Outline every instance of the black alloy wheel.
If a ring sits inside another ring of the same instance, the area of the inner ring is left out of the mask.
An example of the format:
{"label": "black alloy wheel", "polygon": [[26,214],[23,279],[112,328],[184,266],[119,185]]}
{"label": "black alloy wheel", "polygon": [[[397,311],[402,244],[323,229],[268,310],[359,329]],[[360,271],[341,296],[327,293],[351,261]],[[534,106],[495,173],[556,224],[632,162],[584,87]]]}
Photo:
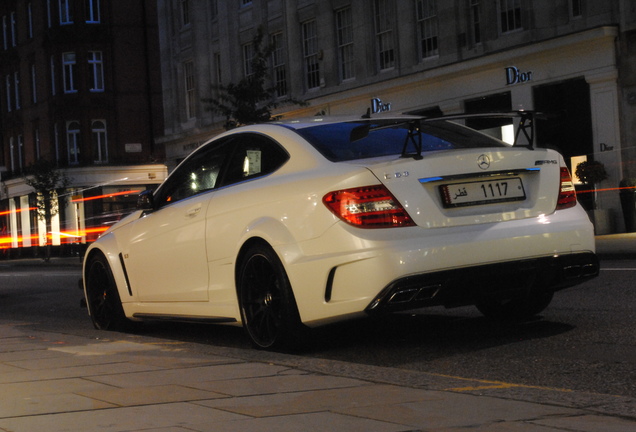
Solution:
{"label": "black alloy wheel", "polygon": [[290,284],[282,264],[273,250],[265,245],[257,244],[250,247],[244,255],[239,268],[237,285],[242,319],[245,330],[255,347],[261,349],[296,349],[301,342],[301,333],[303,328]]}
{"label": "black alloy wheel", "polygon": [[117,288],[109,265],[105,257],[101,253],[97,253],[91,257],[87,267],[86,280],[86,288],[87,304],[91,318],[95,328],[102,330],[113,330],[117,331],[126,330],[130,322],[125,316]]}

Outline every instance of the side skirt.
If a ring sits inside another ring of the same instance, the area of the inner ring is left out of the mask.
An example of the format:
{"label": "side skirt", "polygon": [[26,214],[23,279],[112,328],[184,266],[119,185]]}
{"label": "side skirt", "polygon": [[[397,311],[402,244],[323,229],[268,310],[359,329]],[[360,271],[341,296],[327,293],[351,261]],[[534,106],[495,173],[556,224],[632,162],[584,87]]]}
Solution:
{"label": "side skirt", "polygon": [[226,323],[235,323],[238,321],[234,318],[222,317],[206,317],[194,316],[172,315],[162,314],[140,313],[136,313],[132,315],[134,319],[144,320],[167,321],[177,322],[196,323],[221,324]]}

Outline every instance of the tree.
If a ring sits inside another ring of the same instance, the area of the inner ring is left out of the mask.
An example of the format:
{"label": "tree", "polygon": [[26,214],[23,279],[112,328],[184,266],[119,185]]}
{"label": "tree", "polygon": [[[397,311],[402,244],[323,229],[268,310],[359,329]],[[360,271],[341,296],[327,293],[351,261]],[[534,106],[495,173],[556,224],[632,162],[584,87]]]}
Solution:
{"label": "tree", "polygon": [[27,177],[25,177],[25,182],[34,189],[37,195],[37,209],[38,219],[45,223],[46,230],[45,241],[46,246],[44,260],[50,260],[51,250],[51,246],[48,233],[50,233],[52,228],[51,222],[53,217],[59,213],[60,209],[59,196],[61,191],[69,184],[70,180],[64,172],[56,168],[55,164],[46,159],[39,159],[29,167]]}
{"label": "tree", "polygon": [[291,103],[304,106],[308,103],[289,98],[282,100],[277,100],[277,87],[266,85],[269,80],[268,67],[269,61],[275,48],[273,44],[265,44],[263,27],[259,27],[251,45],[252,57],[250,64],[251,72],[237,83],[214,86],[219,94],[217,98],[206,98],[201,100],[208,105],[208,110],[224,115],[226,119],[225,129],[231,129],[240,125],[266,122],[273,119],[272,110],[276,108],[282,103]]}

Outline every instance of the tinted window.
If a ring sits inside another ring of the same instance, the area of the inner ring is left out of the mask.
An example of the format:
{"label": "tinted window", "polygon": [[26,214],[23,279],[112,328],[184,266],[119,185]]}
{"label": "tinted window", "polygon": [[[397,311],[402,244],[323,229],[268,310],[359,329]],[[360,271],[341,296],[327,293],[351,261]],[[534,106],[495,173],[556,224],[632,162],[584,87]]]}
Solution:
{"label": "tinted window", "polygon": [[418,124],[393,120],[376,122],[351,122],[321,125],[298,129],[297,132],[306,139],[330,161],[343,161],[391,155],[402,153],[405,145],[407,154],[415,152],[414,141],[419,139],[419,135],[415,131],[419,130],[421,134],[422,150],[424,152],[462,148],[505,147],[505,143],[455,123],[438,121]]}
{"label": "tinted window", "polygon": [[248,133],[237,136],[234,141],[233,150],[231,156],[223,173],[221,183],[224,186],[255,178],[269,174],[273,172],[283,165],[289,158],[287,152],[281,148],[279,144],[270,139],[260,135]]}
{"label": "tinted window", "polygon": [[232,149],[232,140],[223,140],[219,142],[210,144],[197,151],[185,160],[170,176],[157,192],[155,196],[155,203],[157,207],[161,207],[167,204],[178,201],[208,190],[218,187],[220,173],[225,161]]}
{"label": "tinted window", "polygon": [[157,208],[210,190],[263,176],[271,173],[280,167],[289,159],[289,155],[275,142],[261,135],[249,133],[229,136],[218,141],[213,142],[198,150],[186,159],[170,176],[157,192],[154,199]]}

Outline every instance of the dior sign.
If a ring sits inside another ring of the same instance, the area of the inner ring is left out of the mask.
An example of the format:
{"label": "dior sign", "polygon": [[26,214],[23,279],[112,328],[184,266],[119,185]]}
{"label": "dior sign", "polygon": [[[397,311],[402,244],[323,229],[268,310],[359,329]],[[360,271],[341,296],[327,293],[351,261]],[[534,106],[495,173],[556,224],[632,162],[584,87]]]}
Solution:
{"label": "dior sign", "polygon": [[383,103],[381,99],[379,98],[375,98],[371,99],[371,113],[374,114],[390,111],[391,109],[391,103]]}
{"label": "dior sign", "polygon": [[533,77],[533,71],[522,72],[515,66],[505,68],[506,81],[506,85],[512,85],[526,82],[531,81]]}

